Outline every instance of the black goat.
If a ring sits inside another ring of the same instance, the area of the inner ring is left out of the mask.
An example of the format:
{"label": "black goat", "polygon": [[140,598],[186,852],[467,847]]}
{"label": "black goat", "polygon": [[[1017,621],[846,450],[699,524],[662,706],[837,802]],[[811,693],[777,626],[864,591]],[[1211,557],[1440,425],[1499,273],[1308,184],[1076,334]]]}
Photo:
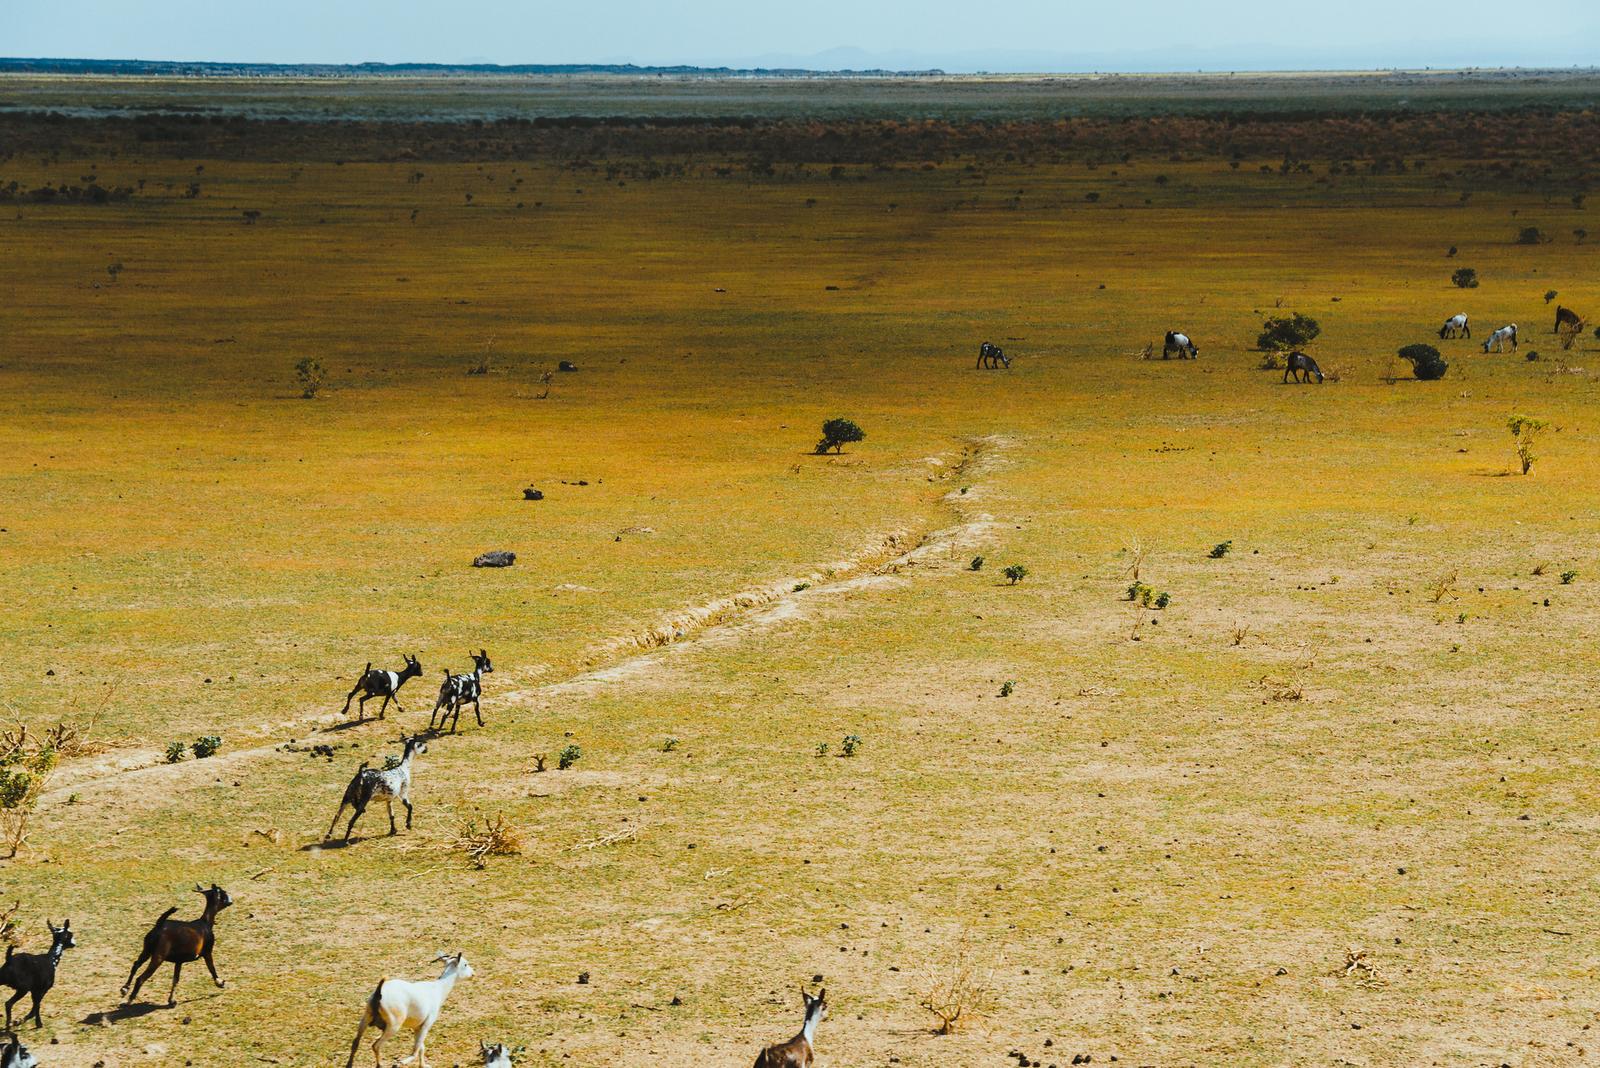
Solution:
{"label": "black goat", "polygon": [[1314,374],[1316,380],[1320,385],[1324,380],[1324,375],[1313,358],[1302,352],[1296,351],[1288,353],[1283,381],[1287,383],[1292,376],[1296,382],[1309,382]]}
{"label": "black goat", "polygon": [[[206,903],[202,915],[193,921],[171,920],[175,907],[162,914],[145,937],[141,954],[130,970],[129,979],[121,989],[129,1004],[137,997],[141,987],[163,963],[171,962],[174,967],[172,988],[169,994],[168,1006],[176,1005],[176,992],[183,964],[203,958],[217,987],[225,988],[226,984],[218,975],[212,957],[215,942],[214,925],[217,913],[233,904],[230,894],[214,884],[208,889],[196,884],[195,891],[205,897]],[[150,964],[134,983],[134,974],[147,960]]]}
{"label": "black goat", "polygon": [[11,1032],[13,1007],[25,994],[32,997],[32,1009],[22,1017],[23,1023],[32,1015],[36,1027],[43,1027],[40,1012],[42,1000],[55,983],[57,968],[66,949],[75,947],[76,941],[70,929],[70,920],[65,920],[59,929],[46,920],[52,939],[51,949],[45,953],[18,953],[8,945],[4,962],[0,967],[0,985],[12,987],[16,992],[5,1004],[5,1031]]}
{"label": "black goat", "polygon": [[418,658],[403,654],[404,666],[401,671],[374,670],[370,661],[347,697],[342,713],[347,715],[350,702],[357,693],[362,693],[358,703],[359,718],[364,720],[364,705],[367,700],[376,697],[382,697],[383,701],[378,714],[378,719],[384,719],[387,706],[392,699],[400,712],[404,711],[398,700],[398,691],[409,678],[421,676],[423,670]]}
{"label": "black goat", "polygon": [[1003,348],[985,341],[980,346],[976,368],[987,368],[992,369],[1002,365],[1009,369],[1011,361],[1005,354]]}

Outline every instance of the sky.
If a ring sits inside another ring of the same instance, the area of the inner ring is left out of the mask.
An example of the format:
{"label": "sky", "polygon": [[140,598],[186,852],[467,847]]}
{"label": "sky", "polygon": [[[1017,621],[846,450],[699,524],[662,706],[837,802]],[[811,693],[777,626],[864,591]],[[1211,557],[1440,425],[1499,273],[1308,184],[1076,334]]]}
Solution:
{"label": "sky", "polygon": [[1325,69],[1408,67],[1600,65],[1600,0],[945,0],[564,0],[63,0],[0,0],[0,56],[299,63],[426,62],[674,64],[1015,71]]}

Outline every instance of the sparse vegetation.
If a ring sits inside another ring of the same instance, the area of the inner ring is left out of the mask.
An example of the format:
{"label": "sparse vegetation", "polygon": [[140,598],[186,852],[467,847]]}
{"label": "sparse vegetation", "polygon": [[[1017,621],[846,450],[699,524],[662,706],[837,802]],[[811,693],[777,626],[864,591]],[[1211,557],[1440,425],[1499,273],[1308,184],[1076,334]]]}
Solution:
{"label": "sparse vegetation", "polygon": [[489,857],[520,855],[523,850],[523,840],[520,830],[499,812],[492,817],[484,818],[477,814],[466,817],[461,823],[454,837],[455,848],[464,853],[477,869],[486,868]]}
{"label": "sparse vegetation", "polygon": [[222,738],[217,735],[206,735],[198,738],[191,744],[190,748],[196,759],[203,759],[208,758],[215,754],[222,747]]}
{"label": "sparse vegetation", "polygon": [[567,744],[558,752],[558,770],[567,771],[583,757],[583,750],[576,744]]}
{"label": "sparse vegetation", "polygon": [[1451,276],[1452,283],[1459,288],[1466,289],[1478,288],[1480,283],[1475,269],[1462,267],[1454,271]]}
{"label": "sparse vegetation", "polygon": [[180,741],[172,741],[167,744],[165,751],[165,759],[167,763],[176,763],[181,761],[188,751],[188,743]]}
{"label": "sparse vegetation", "polygon": [[1314,318],[1298,313],[1285,317],[1269,317],[1263,323],[1263,328],[1257,339],[1258,349],[1276,352],[1285,352],[1307,346],[1321,334],[1322,328]]}
{"label": "sparse vegetation", "polygon": [[857,752],[862,744],[862,738],[857,734],[852,733],[844,736],[841,743],[841,755],[844,757],[853,757]]}
{"label": "sparse vegetation", "polygon": [[1015,585],[1019,583],[1025,579],[1029,573],[1028,567],[1020,564],[1007,565],[1003,572],[1008,584]]}
{"label": "sparse vegetation", "polygon": [[1218,543],[1207,553],[1208,557],[1212,559],[1220,559],[1227,555],[1231,549],[1232,545],[1232,540],[1227,540]]}
{"label": "sparse vegetation", "polygon": [[325,374],[323,366],[318,360],[312,357],[305,357],[296,363],[295,368],[296,380],[301,390],[302,399],[311,399],[315,397],[323,385]]}
{"label": "sparse vegetation", "polygon": [[999,696],[1003,698],[1011,696],[1015,690],[1015,684],[1013,680],[1007,680],[1001,684],[999,691]]}
{"label": "sparse vegetation", "polygon": [[1521,245],[1535,245],[1544,243],[1547,239],[1542,231],[1536,226],[1523,227],[1518,233],[1514,243]]}
{"label": "sparse vegetation", "polygon": [[1506,425],[1513,437],[1514,451],[1520,466],[1521,474],[1526,475],[1530,472],[1536,457],[1533,451],[1534,442],[1549,425],[1546,421],[1519,414],[1509,417]]}
{"label": "sparse vegetation", "polygon": [[993,1011],[998,1005],[994,990],[993,969],[980,967],[974,961],[967,945],[963,940],[952,960],[924,983],[918,1004],[936,1017],[938,1022],[934,1030],[936,1035],[949,1035]]}
{"label": "sparse vegetation", "polygon": [[1576,570],[1568,570],[1561,572],[1559,578],[1562,585],[1571,584],[1579,574]]}
{"label": "sparse vegetation", "polygon": [[824,422],[822,426],[822,437],[815,449],[816,454],[822,454],[831,449],[836,453],[841,452],[844,444],[864,441],[864,432],[852,421],[842,418],[834,418]]}
{"label": "sparse vegetation", "polygon": [[969,570],[976,572],[982,570],[985,560],[984,556],[980,555],[976,555],[972,559],[969,565]]}
{"label": "sparse vegetation", "polygon": [[0,846],[5,849],[7,858],[15,858],[29,840],[32,819],[42,794],[57,764],[58,754],[52,747],[29,742],[25,728],[19,727],[0,736]]}

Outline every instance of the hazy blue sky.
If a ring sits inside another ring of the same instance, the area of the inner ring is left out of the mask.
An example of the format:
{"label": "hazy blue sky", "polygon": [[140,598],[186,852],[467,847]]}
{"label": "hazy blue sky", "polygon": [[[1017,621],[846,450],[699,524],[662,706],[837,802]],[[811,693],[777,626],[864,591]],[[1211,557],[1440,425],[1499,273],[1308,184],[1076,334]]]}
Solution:
{"label": "hazy blue sky", "polygon": [[299,62],[419,61],[519,63],[611,62],[844,66],[939,66],[950,70],[1209,69],[1600,64],[1600,0],[1092,0],[813,0],[783,4],[748,0],[457,0],[0,0],[0,56]]}

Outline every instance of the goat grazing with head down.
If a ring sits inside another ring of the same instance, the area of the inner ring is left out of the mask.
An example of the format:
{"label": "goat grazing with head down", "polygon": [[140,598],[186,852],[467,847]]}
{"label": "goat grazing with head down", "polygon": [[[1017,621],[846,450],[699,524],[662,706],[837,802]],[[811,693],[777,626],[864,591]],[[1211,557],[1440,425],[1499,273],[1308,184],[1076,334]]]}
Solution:
{"label": "goat grazing with head down", "polygon": [[[163,963],[171,962],[174,967],[172,987],[169,993],[168,1006],[176,1005],[176,992],[183,964],[203,959],[217,987],[225,988],[227,983],[218,976],[212,957],[215,942],[214,925],[218,913],[233,903],[230,895],[214,883],[209,889],[196,884],[195,891],[205,897],[205,906],[201,916],[194,921],[171,920],[176,907],[169,909],[161,915],[145,937],[141,954],[130,970],[128,982],[123,985],[122,992],[130,1003],[137,997],[142,986]],[[134,974],[147,960],[149,965],[135,983]]]}
{"label": "goat grazing with head down", "polygon": [[480,1040],[480,1052],[483,1068],[514,1068],[510,1050],[503,1044],[488,1044]]}
{"label": "goat grazing with head down", "polygon": [[372,769],[364,761],[348,785],[324,840],[331,840],[338,820],[348,806],[354,809],[344,835],[344,841],[348,842],[355,822],[376,798],[387,802],[391,836],[397,833],[393,804],[398,799],[406,810],[406,829],[412,828],[413,807],[410,798],[412,764],[416,756],[427,751],[426,736],[420,735],[402,736],[403,752],[395,766],[383,769]]}
{"label": "goat grazing with head down", "polygon": [[450,732],[454,734],[462,705],[470,700],[474,705],[475,716],[480,727],[485,725],[481,715],[480,701],[481,695],[481,676],[495,671],[485,650],[481,649],[478,654],[470,654],[475,666],[472,672],[453,675],[447,672],[441,687],[434,711],[430,717],[429,730],[434,729],[436,716],[438,729],[442,730],[447,719],[450,723]]}
{"label": "goat grazing with head down", "polygon": [[794,1037],[785,1042],[772,1045],[763,1049],[756,1059],[753,1068],[810,1068],[814,1061],[813,1042],[816,1027],[827,1014],[826,989],[822,991],[814,998],[802,988],[801,992],[805,1010],[801,1029]]}
{"label": "goat grazing with head down", "polygon": [[65,950],[77,946],[67,919],[59,929],[46,921],[52,940],[51,949],[45,953],[17,953],[8,945],[4,962],[0,967],[0,985],[12,987],[16,992],[5,1004],[5,1031],[11,1032],[13,1006],[25,995],[31,995],[31,1011],[23,1016],[23,1023],[32,1015],[36,1027],[42,1027],[41,1008],[42,999],[54,985],[58,966]]}
{"label": "goat grazing with head down", "polygon": [[374,670],[370,660],[347,697],[342,713],[347,715],[350,702],[358,692],[362,694],[358,703],[358,717],[364,721],[364,705],[367,700],[377,697],[384,698],[378,713],[379,720],[384,719],[387,706],[391,701],[395,702],[398,711],[405,712],[398,699],[398,691],[408,679],[421,676],[423,670],[417,657],[402,654],[404,665],[400,671]]}
{"label": "goat grazing with head down", "polygon": [[372,1044],[375,1063],[381,1068],[381,1043],[406,1027],[415,1031],[414,1049],[400,1064],[419,1062],[422,1068],[427,1068],[425,1045],[427,1034],[436,1021],[446,998],[457,981],[472,977],[475,973],[461,952],[442,954],[435,961],[444,963],[443,971],[437,980],[416,982],[385,977],[377,985],[363,1007],[357,1033],[352,1043],[347,1068],[352,1068],[363,1037],[369,1026],[382,1030]]}
{"label": "goat grazing with head down", "polygon": [[17,1036],[11,1035],[9,1039],[0,1046],[0,1068],[38,1068],[38,1062],[28,1049],[22,1044]]}

